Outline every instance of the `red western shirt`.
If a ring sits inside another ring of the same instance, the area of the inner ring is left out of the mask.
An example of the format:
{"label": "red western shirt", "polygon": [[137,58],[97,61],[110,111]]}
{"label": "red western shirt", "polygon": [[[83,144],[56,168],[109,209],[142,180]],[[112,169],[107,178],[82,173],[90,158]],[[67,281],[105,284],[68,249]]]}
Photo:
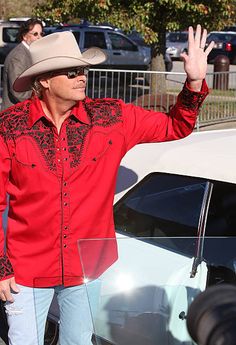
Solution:
{"label": "red western shirt", "polygon": [[71,111],[70,115],[63,123],[59,134],[53,123],[45,116],[38,98],[22,102],[0,113],[0,209],[1,215],[6,207],[6,194],[9,195],[8,225],[6,239],[6,249],[4,252],[4,232],[0,230],[0,281],[15,276],[16,282],[28,286],[53,286],[63,284],[67,286],[83,283],[83,277],[77,244],[78,239],[95,238],[115,238],[113,219],[113,200],[117,173],[121,159],[130,148],[139,143],[168,141],[181,138],[190,134],[194,127],[199,107],[209,91],[204,82],[201,93],[193,92],[185,85],[177,100],[177,104],[171,109],[169,114],[145,110],[139,107],[113,99],[87,99],[79,102]]}

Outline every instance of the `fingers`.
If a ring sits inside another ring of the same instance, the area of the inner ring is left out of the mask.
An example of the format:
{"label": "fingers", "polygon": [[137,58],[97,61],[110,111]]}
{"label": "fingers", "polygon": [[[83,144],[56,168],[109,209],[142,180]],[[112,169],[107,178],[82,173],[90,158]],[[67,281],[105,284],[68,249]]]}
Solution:
{"label": "fingers", "polygon": [[7,301],[12,302],[14,302],[14,299],[10,291],[10,287],[6,285],[5,286],[1,286],[0,299],[5,302]]}
{"label": "fingers", "polygon": [[189,49],[198,48],[204,49],[206,44],[207,34],[207,30],[205,29],[202,30],[201,26],[199,23],[196,28],[195,34],[194,36],[194,31],[192,26],[189,27],[188,31]]}
{"label": "fingers", "polygon": [[215,43],[214,41],[211,41],[209,45],[208,46],[205,51],[206,55],[208,55],[213,48]]}
{"label": "fingers", "polygon": [[187,62],[188,58],[188,54],[185,52],[184,52],[180,54],[181,59],[185,62]]}
{"label": "fingers", "polygon": [[195,43],[197,47],[202,47],[200,46],[201,34],[201,26],[199,23],[196,28],[195,37]]}
{"label": "fingers", "polygon": [[20,290],[15,281],[15,278],[14,277],[9,280],[11,280],[10,283],[10,287],[13,292],[18,293]]}
{"label": "fingers", "polygon": [[11,291],[18,293],[19,291],[19,289],[16,284],[15,281],[14,277],[5,280],[0,282],[0,299],[5,302],[7,301],[12,302],[14,302],[14,299],[12,295]]}
{"label": "fingers", "polygon": [[191,25],[188,29],[188,50],[191,49],[191,48],[194,44],[194,33],[193,28]]}
{"label": "fingers", "polygon": [[202,35],[200,43],[200,48],[204,49],[206,44],[207,35],[207,31],[208,30],[204,29]]}

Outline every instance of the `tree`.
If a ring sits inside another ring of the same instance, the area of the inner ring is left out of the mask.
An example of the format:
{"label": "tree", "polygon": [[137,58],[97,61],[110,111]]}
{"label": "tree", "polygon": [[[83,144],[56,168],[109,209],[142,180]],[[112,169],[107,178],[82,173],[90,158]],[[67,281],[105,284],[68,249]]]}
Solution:
{"label": "tree", "polygon": [[30,17],[32,16],[32,12],[36,5],[37,4],[41,1],[42,3],[42,0],[22,0],[16,1],[4,0],[0,0],[0,19],[2,19],[6,20],[11,17]]}
{"label": "tree", "polygon": [[[198,23],[209,30],[217,30],[234,22],[235,10],[236,5],[234,0],[155,0],[151,1],[137,0],[65,0],[48,0],[36,8],[36,12],[37,16],[50,18],[52,21],[67,22],[74,22],[82,17],[94,23],[108,22],[128,32],[134,29],[139,32],[143,36],[146,43],[151,45],[152,49],[152,55],[151,70],[157,70],[164,71],[164,57],[166,46],[166,31],[186,30],[190,24],[194,26]],[[160,84],[158,88],[159,90],[164,81],[159,79]]]}

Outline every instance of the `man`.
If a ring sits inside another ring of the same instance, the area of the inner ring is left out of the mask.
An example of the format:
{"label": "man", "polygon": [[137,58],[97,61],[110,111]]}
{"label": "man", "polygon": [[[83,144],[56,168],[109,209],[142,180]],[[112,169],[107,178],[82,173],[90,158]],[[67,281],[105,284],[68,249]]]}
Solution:
{"label": "man", "polygon": [[[69,32],[54,33],[30,45],[32,65],[17,78],[14,84],[14,90],[22,92],[29,90],[33,83],[34,97],[0,113],[0,209],[3,213],[6,203],[6,192],[10,197],[6,249],[4,253],[4,235],[0,234],[0,299],[4,300],[8,319],[10,343],[14,345],[43,344],[43,333],[48,310],[54,293],[56,293],[60,309],[60,345],[91,345],[92,323],[84,287],[84,280],[77,245],[78,239],[91,238],[114,238],[113,209],[113,200],[117,171],[122,158],[128,150],[138,143],[174,140],[188,136],[193,130],[199,108],[208,93],[208,89],[204,80],[207,67],[207,56],[212,48],[212,43],[204,50],[207,32],[198,25],[194,36],[192,27],[189,28],[189,47],[188,54],[182,54],[187,75],[187,81],[178,97],[177,103],[168,114],[145,110],[115,99],[89,99],[85,95],[88,67],[105,61],[106,57],[101,49],[91,48],[81,54],[73,34]],[[114,261],[116,253],[111,253],[110,262],[105,263],[105,267],[98,267],[99,272]],[[94,257],[91,267],[96,266],[97,262]],[[95,284],[96,280],[88,284]]]}
{"label": "man", "polygon": [[21,43],[16,46],[7,56],[4,63],[3,76],[3,83],[2,110],[4,110],[12,105],[31,97],[32,90],[28,90],[24,92],[15,92],[13,88],[13,84],[16,78],[26,69],[31,66],[31,57],[29,51],[29,47],[31,43],[39,39],[43,36],[43,26],[41,21],[37,19],[32,18],[23,23],[20,28],[19,33],[19,39]]}
{"label": "man", "polygon": [[[19,39],[21,43],[16,46],[8,55],[6,59],[4,64],[3,75],[3,90],[2,103],[0,108],[3,110],[16,103],[31,97],[32,90],[18,93],[13,90],[13,83],[18,76],[27,68],[31,65],[31,57],[29,51],[29,47],[31,43],[37,40],[43,36],[43,26],[41,21],[37,19],[32,18],[23,23],[22,24],[19,31]],[[0,336],[5,340],[4,326],[5,320],[0,317]],[[1,310],[1,304],[0,307]]]}

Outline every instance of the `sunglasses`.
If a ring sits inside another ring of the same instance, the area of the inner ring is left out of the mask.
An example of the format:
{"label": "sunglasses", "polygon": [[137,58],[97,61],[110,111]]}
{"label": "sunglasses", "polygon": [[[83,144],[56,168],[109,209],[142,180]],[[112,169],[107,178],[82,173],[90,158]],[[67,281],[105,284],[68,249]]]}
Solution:
{"label": "sunglasses", "polygon": [[41,33],[35,32],[29,32],[29,34],[33,35],[35,37],[39,36],[43,37],[45,35],[44,32],[39,32]]}
{"label": "sunglasses", "polygon": [[73,79],[79,76],[79,75],[83,75],[87,76],[89,71],[89,67],[87,66],[83,67],[79,67],[72,69],[64,71],[57,71],[54,73],[52,73],[53,76],[60,75],[66,75],[68,79]]}

